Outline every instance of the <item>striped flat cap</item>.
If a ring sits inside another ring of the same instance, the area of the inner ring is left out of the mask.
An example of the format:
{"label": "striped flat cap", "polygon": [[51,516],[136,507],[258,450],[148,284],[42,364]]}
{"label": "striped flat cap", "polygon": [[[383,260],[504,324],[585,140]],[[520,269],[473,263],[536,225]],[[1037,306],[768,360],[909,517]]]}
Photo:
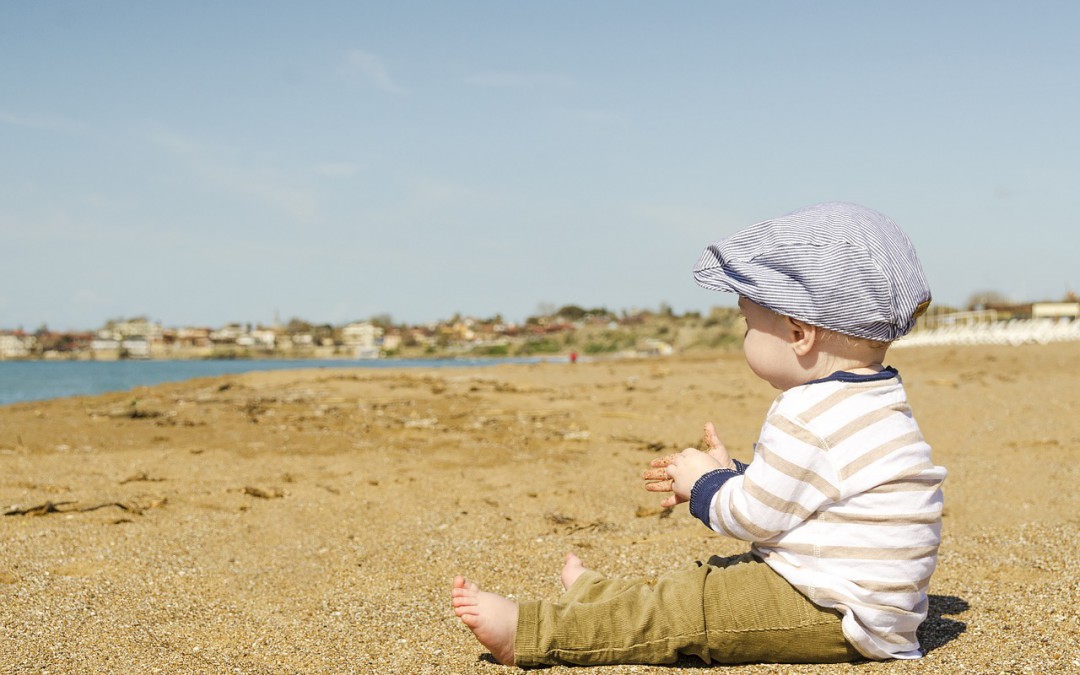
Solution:
{"label": "striped flat cap", "polygon": [[908,333],[928,305],[932,296],[911,241],[895,222],[883,214],[855,204],[843,202],[828,202],[809,206],[780,217],[754,224],[707,247],[693,272],[697,283],[707,289],[736,293],[774,311],[817,326],[856,337],[890,342]]}

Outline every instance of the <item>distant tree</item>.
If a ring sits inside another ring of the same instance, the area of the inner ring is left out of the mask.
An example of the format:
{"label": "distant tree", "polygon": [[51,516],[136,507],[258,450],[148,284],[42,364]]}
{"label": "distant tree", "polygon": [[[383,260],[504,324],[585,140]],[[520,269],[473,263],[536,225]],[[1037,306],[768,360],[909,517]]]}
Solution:
{"label": "distant tree", "polygon": [[975,293],[970,296],[965,309],[972,310],[977,310],[984,309],[991,305],[1003,305],[1009,302],[1006,296],[1000,292],[989,290],[983,290]]}
{"label": "distant tree", "polygon": [[53,343],[48,346],[48,349],[51,349],[62,352],[66,352],[75,351],[78,346],[78,342],[75,336],[68,334],[62,334],[57,337]]}
{"label": "distant tree", "polygon": [[566,305],[557,310],[557,315],[571,321],[577,321],[582,319],[587,313],[582,307],[575,305]]}
{"label": "distant tree", "polygon": [[309,327],[315,341],[320,345],[325,340],[329,340],[336,344],[340,344],[341,341],[338,330],[329,324],[323,324],[319,325],[312,325]]}
{"label": "distant tree", "polygon": [[290,334],[305,334],[310,333],[314,330],[312,324],[302,319],[296,318],[291,318],[288,322],[285,327],[286,332]]}
{"label": "distant tree", "polygon": [[734,326],[741,316],[740,312],[737,308],[714,306],[705,320],[703,325],[707,328],[716,327],[730,328]]}
{"label": "distant tree", "polygon": [[393,321],[391,315],[388,313],[380,313],[369,318],[370,323],[381,328],[385,329],[393,327]]}

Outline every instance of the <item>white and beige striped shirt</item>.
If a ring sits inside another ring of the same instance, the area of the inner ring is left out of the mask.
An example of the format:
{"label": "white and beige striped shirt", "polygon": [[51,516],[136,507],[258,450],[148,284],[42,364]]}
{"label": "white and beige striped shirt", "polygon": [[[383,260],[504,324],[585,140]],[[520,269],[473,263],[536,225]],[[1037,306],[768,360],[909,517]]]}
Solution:
{"label": "white and beige striped shirt", "polygon": [[947,471],[931,461],[930,450],[910,412],[902,382],[895,374],[846,381],[830,379],[796,387],[781,394],[772,405],[745,473],[725,481],[713,497],[709,510],[710,527],[723,534],[752,542],[752,551],[819,606],[835,608],[843,614],[844,635],[864,655],[871,658],[915,658],[921,655],[915,631],[927,615],[929,579],[935,568],[941,532],[942,484]]}

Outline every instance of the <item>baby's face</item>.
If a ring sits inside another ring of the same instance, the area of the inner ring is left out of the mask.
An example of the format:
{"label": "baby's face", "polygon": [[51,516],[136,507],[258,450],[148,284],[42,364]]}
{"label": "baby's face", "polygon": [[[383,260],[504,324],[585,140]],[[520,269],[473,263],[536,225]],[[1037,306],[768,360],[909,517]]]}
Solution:
{"label": "baby's face", "polygon": [[802,383],[804,374],[792,348],[793,335],[791,323],[787,318],[752,301],[745,297],[740,297],[738,304],[745,319],[747,328],[744,336],[743,351],[747,362],[753,372],[775,388],[785,390]]}

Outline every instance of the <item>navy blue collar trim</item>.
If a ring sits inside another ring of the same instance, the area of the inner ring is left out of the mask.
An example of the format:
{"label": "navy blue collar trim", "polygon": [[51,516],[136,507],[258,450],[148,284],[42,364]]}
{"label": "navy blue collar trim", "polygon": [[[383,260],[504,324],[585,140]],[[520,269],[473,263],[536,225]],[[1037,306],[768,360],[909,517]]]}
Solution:
{"label": "navy blue collar trim", "polygon": [[808,382],[805,384],[813,384],[834,381],[838,381],[848,383],[871,382],[888,380],[898,376],[898,371],[894,368],[890,366],[886,366],[882,371],[871,374],[858,374],[845,371],[837,371],[826,377]]}

